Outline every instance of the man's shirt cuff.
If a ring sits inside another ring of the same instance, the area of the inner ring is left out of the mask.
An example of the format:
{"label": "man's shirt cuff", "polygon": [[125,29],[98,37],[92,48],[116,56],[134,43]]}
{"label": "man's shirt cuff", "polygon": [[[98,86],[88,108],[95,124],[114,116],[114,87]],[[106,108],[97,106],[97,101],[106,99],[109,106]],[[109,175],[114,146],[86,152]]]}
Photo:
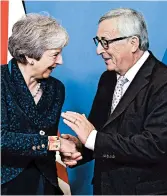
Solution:
{"label": "man's shirt cuff", "polygon": [[94,151],[95,142],[97,131],[95,130],[93,130],[89,135],[85,144],[85,147],[93,151]]}

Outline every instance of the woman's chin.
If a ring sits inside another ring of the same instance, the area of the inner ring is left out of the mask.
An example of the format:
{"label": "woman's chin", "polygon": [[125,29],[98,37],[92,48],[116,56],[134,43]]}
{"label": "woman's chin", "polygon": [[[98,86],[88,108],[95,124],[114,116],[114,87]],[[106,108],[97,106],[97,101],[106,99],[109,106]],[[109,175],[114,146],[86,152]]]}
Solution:
{"label": "woman's chin", "polygon": [[51,72],[52,71],[48,71],[44,73],[43,72],[42,78],[48,78],[50,76]]}

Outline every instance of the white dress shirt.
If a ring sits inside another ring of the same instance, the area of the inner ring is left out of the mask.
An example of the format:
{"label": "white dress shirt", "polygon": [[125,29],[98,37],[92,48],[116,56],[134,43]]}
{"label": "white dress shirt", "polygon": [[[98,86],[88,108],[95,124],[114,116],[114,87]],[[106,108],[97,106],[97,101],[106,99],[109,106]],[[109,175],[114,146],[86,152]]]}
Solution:
{"label": "white dress shirt", "polygon": [[[147,51],[145,51],[143,55],[141,57],[136,63],[136,64],[129,69],[125,75],[125,76],[128,80],[129,81],[125,83],[123,87],[123,94],[124,94],[133,80],[135,76],[144,63],[147,59],[149,55],[149,52]],[[85,142],[85,147],[89,149],[94,151],[95,142],[97,131],[98,130],[93,130],[88,137],[86,143]],[[117,75],[117,79],[119,77],[118,73]]]}

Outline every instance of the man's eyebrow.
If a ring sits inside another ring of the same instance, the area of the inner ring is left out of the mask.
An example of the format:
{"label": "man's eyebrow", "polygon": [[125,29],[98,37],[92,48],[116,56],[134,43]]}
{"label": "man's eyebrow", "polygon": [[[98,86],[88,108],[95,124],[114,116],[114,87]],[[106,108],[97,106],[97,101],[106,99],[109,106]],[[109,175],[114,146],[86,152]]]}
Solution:
{"label": "man's eyebrow", "polygon": [[105,40],[107,38],[105,37],[101,37],[101,39]]}

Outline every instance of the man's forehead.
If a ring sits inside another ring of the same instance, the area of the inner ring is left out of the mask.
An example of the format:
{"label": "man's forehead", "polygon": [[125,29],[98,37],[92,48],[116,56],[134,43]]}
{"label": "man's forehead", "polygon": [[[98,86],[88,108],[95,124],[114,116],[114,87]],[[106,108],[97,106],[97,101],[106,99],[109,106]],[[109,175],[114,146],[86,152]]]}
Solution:
{"label": "man's forehead", "polygon": [[117,24],[116,19],[107,19],[103,21],[99,24],[97,32],[97,36],[100,37],[110,37],[114,36],[118,34]]}

